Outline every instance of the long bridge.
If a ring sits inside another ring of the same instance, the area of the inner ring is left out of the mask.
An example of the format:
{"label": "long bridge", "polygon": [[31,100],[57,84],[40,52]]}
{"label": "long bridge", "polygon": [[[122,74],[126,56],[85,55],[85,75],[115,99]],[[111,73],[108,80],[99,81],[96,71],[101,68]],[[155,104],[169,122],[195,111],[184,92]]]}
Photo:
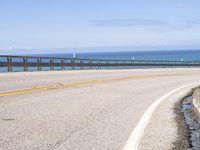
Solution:
{"label": "long bridge", "polygon": [[163,61],[155,60],[119,60],[97,59],[90,59],[72,58],[68,58],[46,57],[42,57],[22,56],[21,56],[0,55],[0,72],[24,71],[33,71],[54,70],[79,70],[100,69],[122,69],[143,68],[165,68],[186,67],[200,67],[200,61],[167,61],[161,60]]}

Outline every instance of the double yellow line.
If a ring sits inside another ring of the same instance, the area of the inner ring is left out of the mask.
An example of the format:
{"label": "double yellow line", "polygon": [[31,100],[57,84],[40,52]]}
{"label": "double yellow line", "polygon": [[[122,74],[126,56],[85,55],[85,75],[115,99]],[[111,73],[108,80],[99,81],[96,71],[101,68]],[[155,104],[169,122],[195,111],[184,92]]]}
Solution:
{"label": "double yellow line", "polygon": [[91,84],[95,84],[111,82],[115,81],[119,81],[131,79],[135,79],[148,78],[162,77],[167,76],[177,76],[190,75],[188,74],[171,74],[167,75],[165,74],[161,74],[159,75],[153,75],[137,76],[133,76],[118,78],[99,79],[83,81],[79,82],[75,82],[63,84],[54,84],[46,86],[41,86],[29,88],[17,90],[13,90],[2,92],[0,92],[0,97],[12,95],[28,93],[36,91],[42,91],[52,89],[57,89],[67,87],[76,87]]}

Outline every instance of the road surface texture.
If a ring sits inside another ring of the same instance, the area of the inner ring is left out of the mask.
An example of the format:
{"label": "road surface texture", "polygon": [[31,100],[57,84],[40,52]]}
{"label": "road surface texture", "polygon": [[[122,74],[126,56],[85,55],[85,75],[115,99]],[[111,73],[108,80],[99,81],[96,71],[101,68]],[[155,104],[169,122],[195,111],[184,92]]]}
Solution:
{"label": "road surface texture", "polygon": [[186,87],[172,94],[163,101],[154,111],[143,133],[138,146],[141,150],[152,149],[173,149],[179,137],[178,130],[174,108],[179,99],[184,95],[193,87],[197,85],[200,80],[200,69],[146,69],[124,70],[111,70],[71,71],[39,72],[5,73],[0,73],[0,149],[5,150],[40,150],[61,150],[65,149],[70,150],[108,150],[133,149],[133,147],[126,148],[127,141],[131,142],[131,134],[143,115],[149,107],[163,95],[175,89],[190,83],[196,83],[196,85]]}

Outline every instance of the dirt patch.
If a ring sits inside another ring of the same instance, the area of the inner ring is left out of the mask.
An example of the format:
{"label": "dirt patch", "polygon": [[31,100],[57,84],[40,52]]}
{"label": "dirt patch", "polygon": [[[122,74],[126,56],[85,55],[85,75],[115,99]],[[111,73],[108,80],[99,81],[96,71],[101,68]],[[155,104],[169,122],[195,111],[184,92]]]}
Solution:
{"label": "dirt patch", "polygon": [[[200,120],[199,116],[195,110],[196,110],[195,105],[194,107],[193,101],[196,99],[200,99],[200,94],[200,89],[198,88],[196,88],[191,91],[191,92],[175,105],[174,111],[176,115],[176,120],[178,128],[178,137],[176,141],[177,142],[172,143],[174,144],[174,150],[180,150],[178,149],[185,150],[191,149],[198,150],[200,149]],[[199,94],[199,96],[197,96],[198,94]]]}
{"label": "dirt patch", "polygon": [[192,95],[192,92],[190,93],[185,97],[181,100],[176,103],[174,107],[174,112],[176,116],[175,118],[178,128],[178,136],[177,140],[172,144],[174,145],[173,150],[187,150],[192,149],[192,146],[189,141],[190,137],[189,131],[190,132],[189,128],[185,121],[184,116],[182,112],[182,103],[185,98],[190,95]]}

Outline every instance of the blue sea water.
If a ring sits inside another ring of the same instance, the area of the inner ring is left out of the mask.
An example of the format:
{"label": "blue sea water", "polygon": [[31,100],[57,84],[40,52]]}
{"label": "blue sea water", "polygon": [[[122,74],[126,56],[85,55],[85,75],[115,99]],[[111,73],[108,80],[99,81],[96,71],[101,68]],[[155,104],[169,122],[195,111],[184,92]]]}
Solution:
{"label": "blue sea water", "polygon": [[[93,53],[95,52],[85,53],[76,53],[76,58],[98,59],[113,59],[132,60],[133,58],[136,60],[169,60],[178,61],[182,60],[189,61],[200,61],[200,50],[183,50],[185,51],[177,50],[171,50],[169,51],[141,51],[123,52],[99,52]],[[35,55],[33,56],[57,57],[72,58],[73,56],[72,52],[67,54],[45,54]]]}

